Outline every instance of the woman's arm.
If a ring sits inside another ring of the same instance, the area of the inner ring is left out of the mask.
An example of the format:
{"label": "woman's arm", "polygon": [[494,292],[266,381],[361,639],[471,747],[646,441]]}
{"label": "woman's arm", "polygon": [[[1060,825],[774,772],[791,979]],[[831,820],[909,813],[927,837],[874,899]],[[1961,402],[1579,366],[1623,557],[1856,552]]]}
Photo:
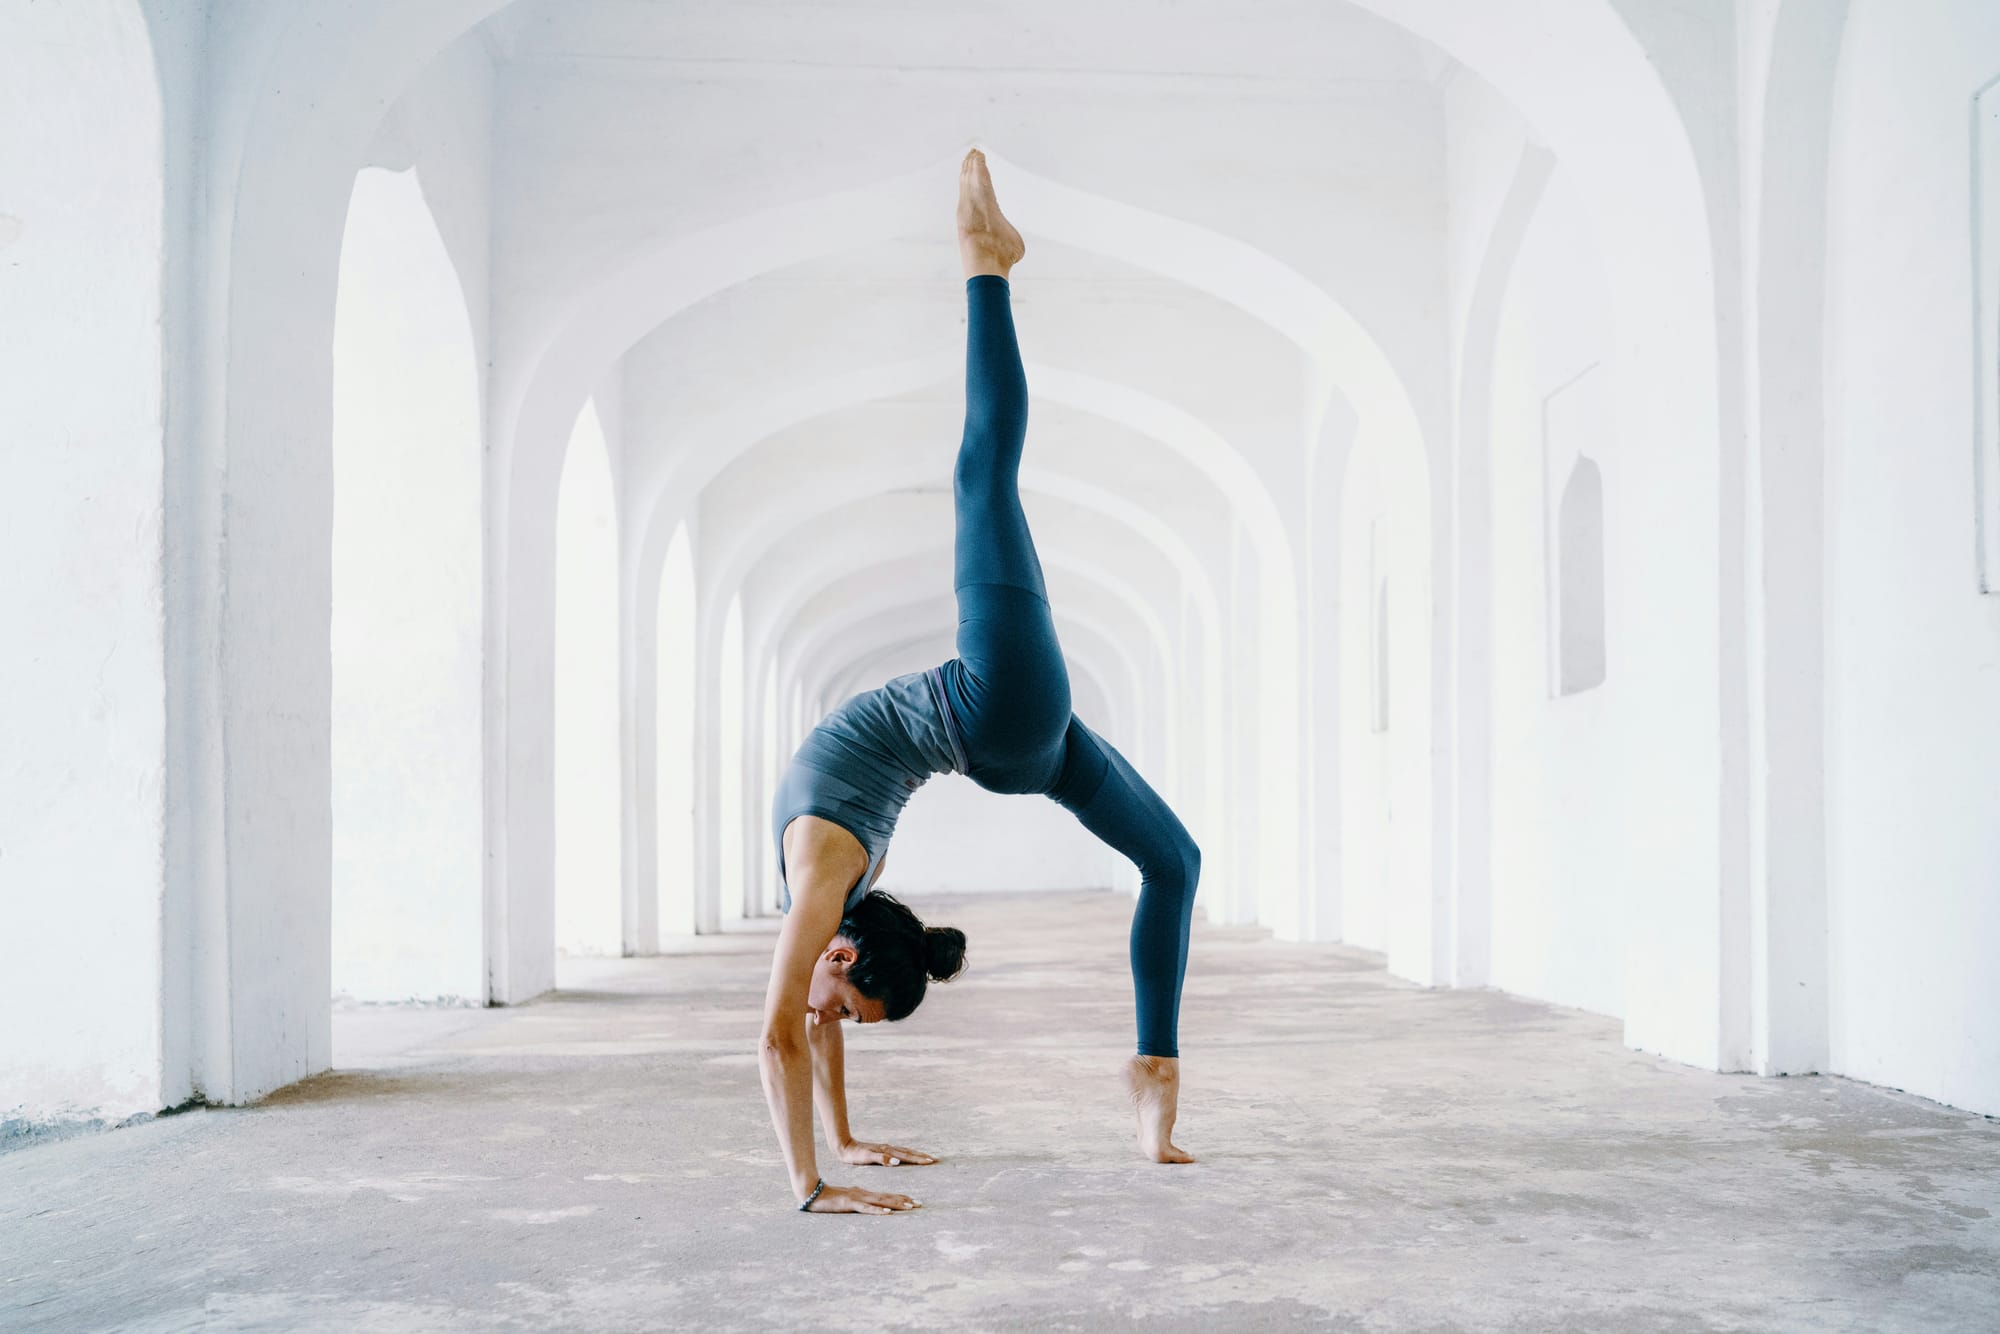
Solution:
{"label": "woman's arm", "polygon": [[[759,1049],[761,1077],[770,1112],[796,1196],[803,1201],[819,1180],[812,1144],[810,1101],[810,1058],[805,1035],[805,1000],[813,965],[837,926],[817,929],[813,914],[795,892],[794,904],[781,929],[767,993],[763,1030]],[[794,884],[804,877],[793,875]]]}
{"label": "woman's arm", "polygon": [[[796,1197],[804,1202],[820,1180],[812,1140],[812,1058],[806,1033],[807,1000],[814,966],[839,928],[846,887],[864,871],[867,859],[852,835],[827,822],[801,816],[786,833],[785,857],[794,902],[780,930],[768,989],[759,1052],[760,1073],[771,1116]],[[909,1197],[828,1186],[813,1200],[812,1212],[885,1212],[916,1207]],[[828,833],[832,829],[853,846],[851,851]],[[814,828],[800,829],[809,820]]]}

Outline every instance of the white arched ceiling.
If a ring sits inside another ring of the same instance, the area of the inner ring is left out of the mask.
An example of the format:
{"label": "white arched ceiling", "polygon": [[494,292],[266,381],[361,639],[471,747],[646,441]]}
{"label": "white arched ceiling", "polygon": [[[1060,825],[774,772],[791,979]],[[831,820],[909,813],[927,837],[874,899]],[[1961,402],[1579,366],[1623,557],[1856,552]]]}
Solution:
{"label": "white arched ceiling", "polygon": [[[549,449],[592,385],[648,331],[705,297],[758,274],[894,236],[925,234],[941,200],[955,196],[958,162],[955,156],[902,176],[749,215],[668,243],[580,288],[557,325],[527,359],[528,368],[500,404],[496,421],[501,449]],[[1339,385],[1362,416],[1400,446],[1419,443],[1415,414],[1400,379],[1374,339],[1328,294],[1274,258],[1213,231],[1045,179],[988,151],[988,160],[1009,191],[1009,210],[1024,232],[1129,262],[1237,305],[1286,334],[1306,354],[1327,388]],[[704,451],[684,451],[650,490],[653,495],[694,495],[720,464]],[[649,517],[657,502],[640,501]]]}

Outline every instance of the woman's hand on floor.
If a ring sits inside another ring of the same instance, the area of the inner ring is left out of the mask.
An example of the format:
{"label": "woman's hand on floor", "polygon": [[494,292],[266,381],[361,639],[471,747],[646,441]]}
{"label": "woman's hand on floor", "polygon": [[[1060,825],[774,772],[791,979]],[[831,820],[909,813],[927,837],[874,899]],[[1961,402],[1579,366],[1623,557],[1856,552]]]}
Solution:
{"label": "woman's hand on floor", "polygon": [[838,1148],[837,1153],[841,1162],[852,1165],[932,1165],[938,1162],[936,1158],[924,1152],[904,1147],[880,1143],[851,1141]]}
{"label": "woman's hand on floor", "polygon": [[882,1214],[911,1210],[922,1206],[906,1195],[872,1191],[859,1188],[826,1186],[806,1210],[815,1213],[849,1213]]}

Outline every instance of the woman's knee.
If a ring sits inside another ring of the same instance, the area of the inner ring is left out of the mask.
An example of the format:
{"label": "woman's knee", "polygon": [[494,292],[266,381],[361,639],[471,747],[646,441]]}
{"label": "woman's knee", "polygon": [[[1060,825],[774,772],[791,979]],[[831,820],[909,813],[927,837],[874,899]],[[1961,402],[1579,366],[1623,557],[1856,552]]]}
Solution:
{"label": "woman's knee", "polygon": [[1180,877],[1185,895],[1191,899],[1199,885],[1201,858],[1200,849],[1193,839],[1183,830],[1176,842],[1176,851],[1180,865]]}
{"label": "woman's knee", "polygon": [[1142,876],[1149,885],[1155,884],[1175,897],[1191,900],[1198,886],[1201,860],[1199,847],[1184,829],[1176,828],[1170,835],[1162,839],[1154,853],[1146,858],[1141,868]]}

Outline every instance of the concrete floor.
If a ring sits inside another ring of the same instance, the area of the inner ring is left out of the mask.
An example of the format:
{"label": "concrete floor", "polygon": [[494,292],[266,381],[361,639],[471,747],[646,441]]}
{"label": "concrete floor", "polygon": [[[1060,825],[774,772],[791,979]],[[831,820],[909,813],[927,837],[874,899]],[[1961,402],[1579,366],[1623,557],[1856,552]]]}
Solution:
{"label": "concrete floor", "polygon": [[1254,930],[1198,927],[1185,1003],[1182,1142],[1203,1161],[1176,1169],[1138,1162],[1113,1074],[1128,1044],[1127,901],[1095,894],[945,901],[919,910],[970,932],[972,969],[906,1022],[849,1032],[855,1130],[940,1153],[936,1168],[835,1169],[833,1179],[894,1183],[928,1207],[890,1218],[805,1216],[792,1212],[751,1054],[770,941],[757,934],[707,941],[686,957],[575,964],[560,995],[516,1010],[351,1010],[337,1016],[337,1070],[246,1110],[197,1112],[0,1156],[0,1329],[823,1329],[1918,1330],[2000,1328],[2000,1123],[1842,1079],[1719,1077],[1623,1050],[1613,1021],[1488,993],[1419,990],[1387,979],[1376,958],[1340,948],[1274,945]]}

